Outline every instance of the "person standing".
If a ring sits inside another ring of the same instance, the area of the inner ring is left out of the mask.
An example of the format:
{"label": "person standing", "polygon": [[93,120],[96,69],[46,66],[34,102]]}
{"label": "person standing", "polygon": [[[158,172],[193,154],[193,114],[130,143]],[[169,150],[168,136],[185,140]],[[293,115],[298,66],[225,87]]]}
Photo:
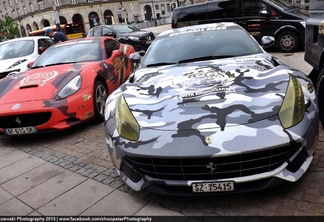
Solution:
{"label": "person standing", "polygon": [[45,35],[43,36],[49,36],[47,37],[53,38],[55,43],[63,42],[68,40],[66,36],[63,32],[59,31],[55,31],[55,33],[51,28],[47,28],[45,32]]}

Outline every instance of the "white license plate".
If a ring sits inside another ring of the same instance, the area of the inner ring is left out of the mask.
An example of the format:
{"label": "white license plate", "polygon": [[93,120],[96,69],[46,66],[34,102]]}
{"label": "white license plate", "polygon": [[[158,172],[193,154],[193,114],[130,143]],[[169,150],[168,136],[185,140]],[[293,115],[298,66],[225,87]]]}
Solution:
{"label": "white license plate", "polygon": [[225,182],[210,182],[194,183],[192,184],[192,188],[193,192],[218,192],[229,191],[233,191],[234,189],[234,182],[232,181],[229,181]]}
{"label": "white license plate", "polygon": [[10,135],[25,134],[29,134],[37,132],[36,128],[34,127],[22,127],[18,128],[11,128],[5,129],[6,134]]}

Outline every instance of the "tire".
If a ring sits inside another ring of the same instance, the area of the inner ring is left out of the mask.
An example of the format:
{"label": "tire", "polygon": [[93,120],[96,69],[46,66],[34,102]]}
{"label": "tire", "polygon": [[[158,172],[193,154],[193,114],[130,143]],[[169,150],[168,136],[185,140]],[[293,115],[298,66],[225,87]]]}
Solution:
{"label": "tire", "polygon": [[322,69],[318,77],[316,88],[318,90],[316,90],[318,102],[319,112],[319,118],[323,126],[324,126],[324,69]]}
{"label": "tire", "polygon": [[276,42],[276,45],[279,50],[280,51],[286,53],[297,52],[300,47],[300,41],[298,37],[294,32],[287,31],[278,35]]}
{"label": "tire", "polygon": [[106,86],[100,81],[96,81],[95,83],[93,97],[94,115],[94,122],[99,123],[103,122],[105,118],[105,114],[104,116],[105,110],[105,103],[108,96],[108,94]]}

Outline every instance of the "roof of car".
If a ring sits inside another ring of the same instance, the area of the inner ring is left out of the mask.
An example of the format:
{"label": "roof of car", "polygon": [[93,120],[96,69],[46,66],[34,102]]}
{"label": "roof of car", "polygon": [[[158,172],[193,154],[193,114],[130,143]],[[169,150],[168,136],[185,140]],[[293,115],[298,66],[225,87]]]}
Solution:
{"label": "roof of car", "polygon": [[112,24],[110,25],[101,25],[93,27],[92,29],[96,28],[109,27],[111,28],[119,26],[131,26],[133,25],[125,24]]}
{"label": "roof of car", "polygon": [[223,26],[235,28],[239,29],[244,30],[242,27],[233,22],[220,22],[218,23],[203,24],[197,25],[189,26],[178,28],[176,28],[164,31],[159,34],[159,36],[169,35],[170,34],[176,32],[188,32],[186,31],[201,29],[206,28],[221,27],[219,26],[225,27]]}

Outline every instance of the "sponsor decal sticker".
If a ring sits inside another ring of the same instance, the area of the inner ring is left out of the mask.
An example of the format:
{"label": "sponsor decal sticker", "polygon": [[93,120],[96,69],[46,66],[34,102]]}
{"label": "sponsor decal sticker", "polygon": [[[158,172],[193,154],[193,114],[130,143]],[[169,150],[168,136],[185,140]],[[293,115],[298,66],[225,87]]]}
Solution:
{"label": "sponsor decal sticker", "polygon": [[16,88],[21,88],[23,87],[36,85],[43,86],[50,80],[54,78],[58,75],[58,72],[56,71],[47,71],[49,72],[45,72],[37,73],[27,76],[20,81]]}

